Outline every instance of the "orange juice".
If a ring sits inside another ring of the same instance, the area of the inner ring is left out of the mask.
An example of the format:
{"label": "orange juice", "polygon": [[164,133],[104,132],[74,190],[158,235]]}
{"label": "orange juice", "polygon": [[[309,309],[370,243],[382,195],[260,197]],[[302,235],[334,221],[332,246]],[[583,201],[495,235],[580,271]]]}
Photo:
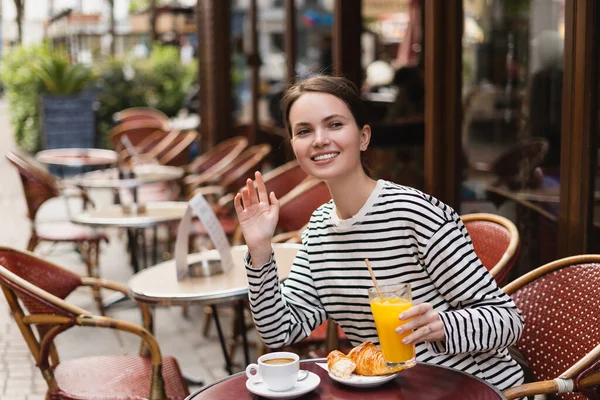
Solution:
{"label": "orange juice", "polygon": [[403,344],[401,340],[412,332],[408,332],[400,334],[396,333],[395,329],[407,321],[403,321],[398,318],[399,314],[412,307],[412,302],[406,299],[398,298],[385,298],[377,297],[370,300],[370,304],[376,327],[383,355],[388,364],[414,366],[415,348],[414,344]]}

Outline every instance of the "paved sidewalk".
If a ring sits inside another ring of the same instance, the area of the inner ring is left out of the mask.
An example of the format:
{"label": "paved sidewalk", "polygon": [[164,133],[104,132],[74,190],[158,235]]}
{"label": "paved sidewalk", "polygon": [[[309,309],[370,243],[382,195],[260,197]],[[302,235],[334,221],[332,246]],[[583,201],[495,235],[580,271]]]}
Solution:
{"label": "paved sidewalk", "polygon": [[[159,308],[155,314],[155,333],[164,355],[175,355],[186,374],[198,377],[208,383],[227,375],[217,336],[214,327],[207,339],[201,335],[204,318],[203,307],[191,305],[189,309],[188,318],[184,317],[181,308]],[[0,294],[0,400],[41,400],[45,398],[46,384],[35,365],[23,338],[11,317],[4,296]],[[14,148],[12,129],[9,123],[8,107],[5,99],[0,99],[0,160],[0,220],[2,224],[0,231],[0,244],[23,249],[27,243],[30,227],[26,214],[26,206],[18,174],[3,156],[7,151]],[[58,337],[57,344],[62,361],[87,355],[110,354],[136,354],[139,344],[137,336],[106,329],[74,328]],[[115,230],[107,230],[111,240],[108,245],[102,245],[100,265],[101,277],[126,283],[132,273],[125,247],[124,235]],[[83,275],[85,268],[79,256],[70,245],[51,246],[43,244],[36,249],[37,253],[66,268]],[[64,200],[51,200],[39,211],[38,220],[54,220],[67,217]],[[118,307],[108,310],[108,316],[133,322],[140,323],[140,316],[136,308]],[[89,291],[74,292],[67,300],[85,309],[95,312],[95,306]],[[91,192],[97,208],[110,203],[110,195],[102,192]],[[231,327],[231,319],[226,313],[222,318],[223,327]],[[240,362],[243,357],[238,350],[234,360]],[[256,340],[255,332],[251,332],[249,340]],[[251,360],[257,356],[255,350],[251,349]],[[236,371],[241,370],[241,365],[236,367]],[[191,392],[198,387],[190,387]]]}

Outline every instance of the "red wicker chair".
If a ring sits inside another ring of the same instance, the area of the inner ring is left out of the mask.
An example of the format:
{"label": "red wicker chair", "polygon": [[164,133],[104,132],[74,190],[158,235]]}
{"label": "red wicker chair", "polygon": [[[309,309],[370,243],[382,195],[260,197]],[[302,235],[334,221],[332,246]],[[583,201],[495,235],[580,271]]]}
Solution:
{"label": "red wicker chair", "polygon": [[[37,166],[28,158],[10,150],[5,157],[14,165],[20,176],[27,205],[29,218],[31,222],[31,232],[27,247],[28,251],[34,251],[38,244],[43,241],[55,243],[60,242],[68,242],[75,243],[80,248],[89,276],[99,278],[99,256],[101,239],[108,243],[108,238],[105,234],[96,232],[92,228],[75,225],[67,221],[61,221],[42,223],[36,222],[36,215],[40,208],[46,201],[63,195],[71,197],[78,197],[82,199],[84,208],[91,203],[85,192],[76,188],[65,189],[61,188],[58,181],[46,171]],[[94,289],[93,294],[100,312],[104,316],[104,309],[100,292]]]}
{"label": "red wicker chair", "polygon": [[122,123],[134,121],[157,121],[164,124],[168,121],[168,116],[161,111],[156,109],[145,107],[131,107],[118,112],[113,115],[113,120],[117,123]]}
{"label": "red wicker chair", "polygon": [[190,175],[183,179],[186,186],[186,192],[191,196],[197,188],[211,186],[210,190],[207,193],[219,195],[219,197],[227,193],[235,192],[245,184],[247,179],[254,177],[254,171],[260,170],[263,162],[271,150],[271,146],[267,144],[261,144],[252,146],[246,149],[222,169],[217,171],[212,168],[205,173]]}
{"label": "red wicker chair", "polygon": [[500,285],[505,282],[511,269],[513,268],[518,258],[520,247],[520,242],[519,233],[516,227],[511,221],[504,217],[492,214],[481,213],[461,215],[461,218],[471,238],[475,252],[483,264]]}
{"label": "red wicker chair", "polygon": [[207,176],[214,176],[227,167],[227,165],[237,158],[237,156],[248,146],[248,141],[246,137],[241,136],[237,136],[219,143],[214,147],[208,150],[191,162],[186,168],[188,173],[193,174],[202,174],[206,173]]}
{"label": "red wicker chair", "polygon": [[[32,254],[0,246],[0,284],[15,320],[48,386],[46,398],[51,400],[110,399],[141,399],[160,400],[164,399],[183,400],[189,393],[176,360],[170,356],[162,358],[158,343],[148,330],[131,323],[111,318],[97,316],[63,300],[78,287],[85,286],[115,290],[127,295],[127,289],[123,284],[88,277],[83,278]],[[106,328],[128,332],[138,335],[142,340],[140,355],[96,356],[60,361],[54,337],[75,326]],[[145,326],[150,327],[152,323],[151,313],[147,306],[140,305]]]}
{"label": "red wicker chair", "polygon": [[147,142],[151,137],[153,143],[155,143],[167,134],[163,123],[155,120],[140,120],[138,121],[131,121],[122,123],[112,128],[108,136],[108,141],[113,149],[117,151],[122,151],[125,147],[121,140],[125,135],[129,140],[132,146],[138,146],[143,143],[146,146],[150,146]]}
{"label": "red wicker chair", "polygon": [[524,331],[517,345],[518,350],[523,354],[536,381],[506,390],[504,394],[508,400],[538,394],[554,394],[563,399],[599,399],[598,385],[600,385],[600,297],[600,255],[582,255],[560,259],[542,266],[519,278],[503,288],[513,299],[522,312],[525,320]]}

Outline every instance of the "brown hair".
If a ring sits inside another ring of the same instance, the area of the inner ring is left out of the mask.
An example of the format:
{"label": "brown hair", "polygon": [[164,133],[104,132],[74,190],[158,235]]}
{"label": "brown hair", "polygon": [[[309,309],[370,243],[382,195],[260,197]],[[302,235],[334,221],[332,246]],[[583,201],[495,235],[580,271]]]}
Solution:
{"label": "brown hair", "polygon": [[324,75],[318,75],[295,84],[286,89],[281,101],[281,107],[285,129],[291,137],[293,136],[290,124],[289,117],[290,110],[295,101],[299,99],[304,93],[311,92],[317,92],[330,94],[340,99],[345,102],[354,118],[358,127],[361,128],[368,123],[360,93],[354,84],[344,77],[336,77]]}
{"label": "brown hair", "polygon": [[[281,102],[281,107],[285,129],[288,133],[290,138],[293,137],[292,131],[289,119],[290,110],[295,101],[299,99],[304,93],[312,92],[325,93],[333,95],[343,101],[348,107],[353,117],[358,128],[362,129],[364,125],[368,124],[368,119],[360,93],[356,86],[347,78],[324,75],[317,75],[297,83],[287,88],[283,95]],[[361,152],[361,161],[363,169],[368,176],[371,176],[367,159],[364,152]]]}

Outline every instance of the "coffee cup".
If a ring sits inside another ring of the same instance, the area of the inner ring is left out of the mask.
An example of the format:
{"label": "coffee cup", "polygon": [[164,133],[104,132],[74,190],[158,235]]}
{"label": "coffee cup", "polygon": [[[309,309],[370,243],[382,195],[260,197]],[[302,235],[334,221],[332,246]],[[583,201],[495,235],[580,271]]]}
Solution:
{"label": "coffee cup", "polygon": [[258,358],[257,364],[253,363],[247,366],[246,370],[246,374],[249,380],[253,383],[261,380],[269,390],[279,392],[288,391],[294,387],[298,379],[299,363],[299,355],[289,352],[275,352],[266,354]]}

